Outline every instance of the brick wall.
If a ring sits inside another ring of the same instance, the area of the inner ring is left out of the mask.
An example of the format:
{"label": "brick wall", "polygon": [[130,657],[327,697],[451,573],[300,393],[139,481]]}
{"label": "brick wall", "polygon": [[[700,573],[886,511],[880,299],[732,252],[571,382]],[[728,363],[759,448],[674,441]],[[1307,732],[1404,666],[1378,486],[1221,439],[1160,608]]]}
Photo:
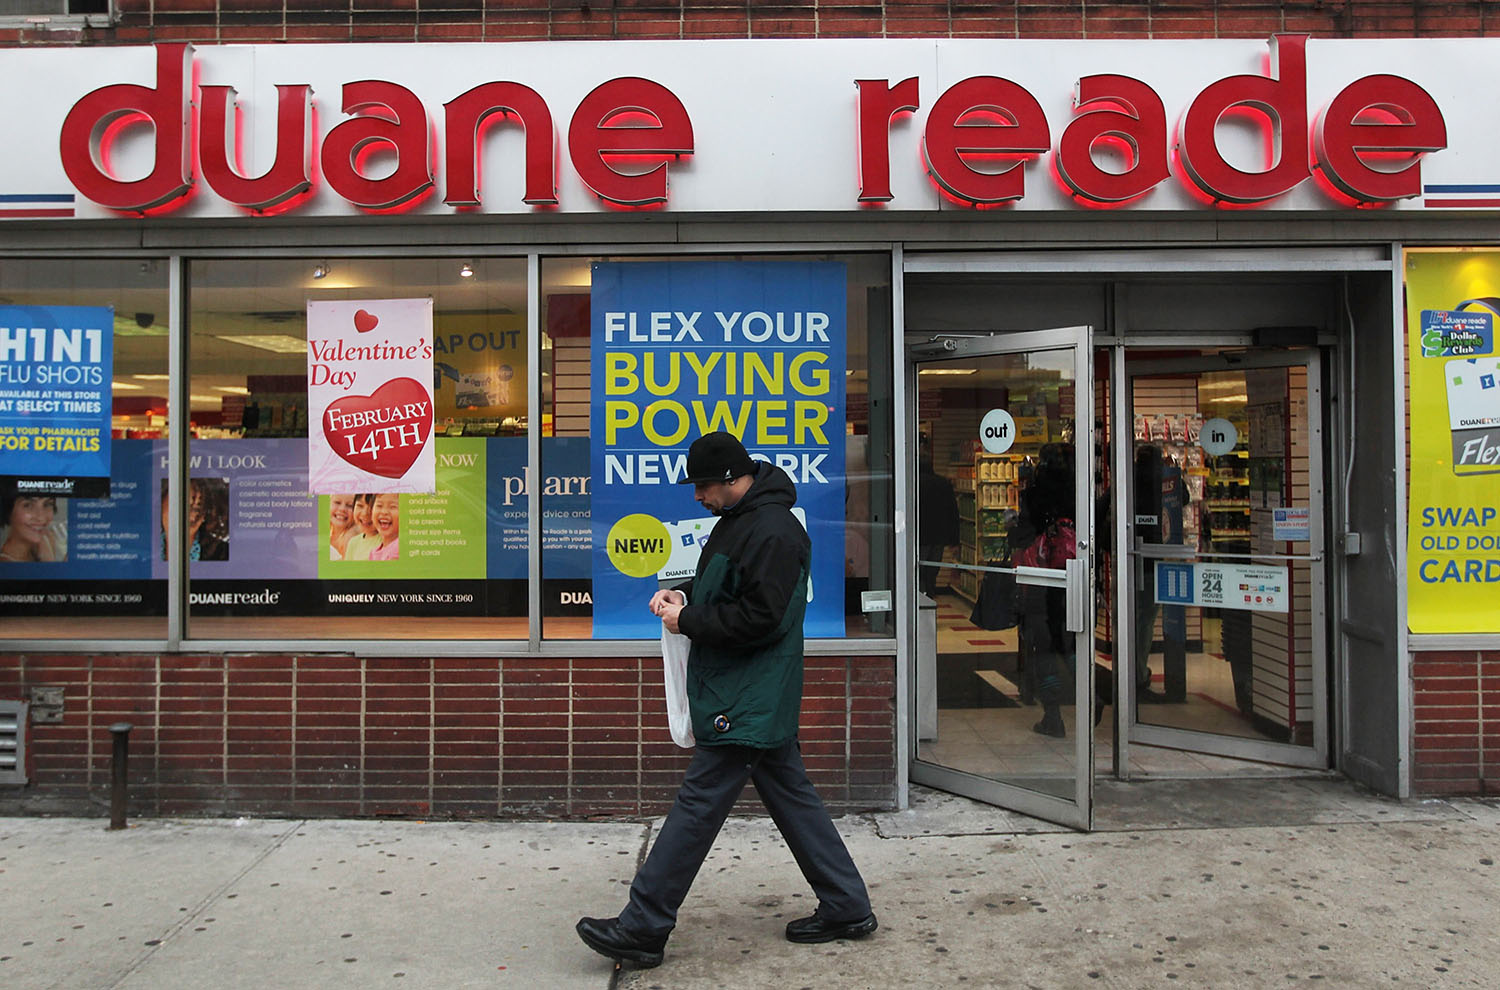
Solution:
{"label": "brick wall", "polygon": [[[660,658],[363,658],[335,655],[152,655],[0,654],[0,698],[25,697],[33,685],[65,688],[65,715],[62,724],[29,726],[28,787],[0,789],[0,813],[100,814],[109,806],[111,722],[133,722],[130,740],[130,813],[317,816],[518,817],[646,816],[666,812],[689,756],[673,745],[667,732]],[[892,807],[895,801],[894,659],[887,657],[813,657],[808,659],[800,736],[805,762],[824,800],[837,812]],[[741,810],[760,811],[752,799]]]}
{"label": "brick wall", "polygon": [[1481,36],[1500,32],[1500,16],[1490,0],[1434,3],[1388,0],[1163,0],[1130,3],[1036,0],[1026,2],[802,0],[775,2],[716,0],[345,0],[116,0],[119,24],[106,29],[0,31],[0,44],[142,44],[164,40],[206,43],[297,42],[425,42],[518,40],[866,37],[1140,38],[1265,37],[1277,31],[1306,32],[1321,37]]}
{"label": "brick wall", "polygon": [[1431,795],[1500,794],[1500,652],[1456,651],[1414,654],[1412,661],[1414,729],[1412,786],[1414,793]]}

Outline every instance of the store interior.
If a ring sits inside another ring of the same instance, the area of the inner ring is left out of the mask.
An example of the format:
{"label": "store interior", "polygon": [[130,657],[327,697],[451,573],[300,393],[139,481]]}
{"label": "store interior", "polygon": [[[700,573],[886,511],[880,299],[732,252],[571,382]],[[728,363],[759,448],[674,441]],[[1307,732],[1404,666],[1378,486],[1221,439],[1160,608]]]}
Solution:
{"label": "store interior", "polygon": [[[1291,525],[1273,521],[1274,510],[1310,503],[1307,388],[1305,367],[1234,368],[1238,348],[1174,349],[1164,367],[1160,352],[1126,350],[1131,478],[1121,494],[1113,483],[1110,351],[1097,352],[1094,379],[1094,449],[1095,617],[1092,673],[1071,654],[1064,656],[1060,735],[1044,730],[1042,693],[1022,644],[1023,608],[1007,569],[1019,561],[1017,531],[1025,532],[1026,493],[1043,458],[1061,444],[1071,450],[1076,427],[1075,384],[1056,362],[1035,354],[921,365],[918,374],[919,442],[935,473],[950,489],[957,526],[950,532],[933,506],[919,507],[919,523],[937,536],[917,536],[924,560],[939,546],[945,566],[927,569],[927,589],[936,606],[936,732],[918,733],[918,758],[969,773],[1066,795],[1072,785],[1077,718],[1072,701],[1078,675],[1094,680],[1096,770],[1111,770],[1114,755],[1117,637],[1134,636],[1136,722],[1240,739],[1306,744],[1311,738],[1311,647],[1313,615],[1310,564],[1285,564],[1291,586],[1280,611],[1159,604],[1154,600],[1152,556],[1130,553],[1127,572],[1135,583],[1135,613],[1119,622],[1113,537],[1115,512],[1125,512],[1132,547],[1147,543],[1175,558],[1269,563],[1307,551],[1306,515],[1297,512]],[[1128,749],[1131,776],[1266,773],[1266,763],[1139,744]],[[981,420],[992,408],[1006,408],[1016,421],[1015,445],[1002,454],[986,452],[979,441]],[[1205,450],[1202,427],[1222,420],[1233,425],[1236,436],[1227,449]]]}

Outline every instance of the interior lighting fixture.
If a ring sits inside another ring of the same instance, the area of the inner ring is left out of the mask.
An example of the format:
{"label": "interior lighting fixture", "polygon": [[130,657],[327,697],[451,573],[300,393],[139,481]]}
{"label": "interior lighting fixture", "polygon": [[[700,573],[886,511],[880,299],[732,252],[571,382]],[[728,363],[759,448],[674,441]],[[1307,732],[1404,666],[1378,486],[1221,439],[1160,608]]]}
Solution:
{"label": "interior lighting fixture", "polygon": [[469,262],[464,262],[459,271],[459,275],[464,278],[471,278],[474,274],[474,270]]}
{"label": "interior lighting fixture", "polygon": [[323,279],[329,274],[330,268],[326,261],[324,262],[319,262],[314,268],[311,276],[315,279]]}
{"label": "interior lighting fixture", "polygon": [[267,350],[274,353],[297,354],[306,353],[306,341],[300,338],[284,335],[267,334],[261,335],[245,335],[215,335],[217,339],[246,346]]}

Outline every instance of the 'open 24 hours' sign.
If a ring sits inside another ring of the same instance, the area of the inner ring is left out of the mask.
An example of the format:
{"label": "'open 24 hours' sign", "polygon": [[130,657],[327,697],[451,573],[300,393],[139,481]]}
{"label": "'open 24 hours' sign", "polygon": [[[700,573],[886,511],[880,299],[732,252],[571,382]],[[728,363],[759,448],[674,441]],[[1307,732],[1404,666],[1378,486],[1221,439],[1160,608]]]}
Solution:
{"label": "'open 24 hours' sign", "polygon": [[1288,571],[1285,567],[1160,561],[1155,564],[1155,601],[1167,605],[1186,605],[1284,613],[1288,611],[1289,593]]}

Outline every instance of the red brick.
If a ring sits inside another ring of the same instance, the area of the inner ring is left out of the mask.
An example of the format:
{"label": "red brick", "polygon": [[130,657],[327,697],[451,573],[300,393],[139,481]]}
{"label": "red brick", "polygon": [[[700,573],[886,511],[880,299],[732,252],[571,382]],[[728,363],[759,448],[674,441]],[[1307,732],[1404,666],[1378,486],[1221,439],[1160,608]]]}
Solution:
{"label": "red brick", "polygon": [[1425,690],[1420,684],[1414,695],[1415,704],[1419,710],[1425,707],[1459,707],[1474,703],[1477,690],[1477,680],[1467,687],[1445,684],[1443,690]]}
{"label": "red brick", "polygon": [[1032,11],[1024,8],[1018,11],[1017,24],[1017,36],[1021,38],[1073,38],[1080,37],[1082,32],[1082,15],[1078,12],[1056,11]]}
{"label": "red brick", "polygon": [[1447,706],[1433,705],[1423,706],[1415,709],[1415,717],[1420,720],[1444,719],[1449,720],[1477,720],[1479,712],[1478,706],[1473,704],[1465,705],[1460,704]]}
{"label": "red brick", "polygon": [[1477,722],[1471,721],[1449,721],[1437,720],[1425,721],[1419,719],[1416,723],[1416,735],[1419,741],[1457,736],[1471,739],[1477,736],[1479,731]]}

